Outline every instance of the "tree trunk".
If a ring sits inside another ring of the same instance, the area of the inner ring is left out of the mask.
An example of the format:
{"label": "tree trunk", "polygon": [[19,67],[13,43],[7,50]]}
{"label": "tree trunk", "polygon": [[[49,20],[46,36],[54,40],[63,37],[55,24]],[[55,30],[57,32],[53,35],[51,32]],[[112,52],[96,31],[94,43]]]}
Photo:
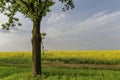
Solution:
{"label": "tree trunk", "polygon": [[38,75],[41,75],[42,72],[41,67],[41,40],[42,42],[40,30],[41,19],[43,18],[37,18],[33,20],[33,24],[32,37],[32,74],[34,77]]}

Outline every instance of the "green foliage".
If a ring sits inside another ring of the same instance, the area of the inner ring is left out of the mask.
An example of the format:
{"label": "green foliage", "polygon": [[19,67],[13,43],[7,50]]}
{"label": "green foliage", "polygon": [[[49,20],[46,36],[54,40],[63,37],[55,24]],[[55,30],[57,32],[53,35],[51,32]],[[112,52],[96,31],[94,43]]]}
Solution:
{"label": "green foliage", "polygon": [[[37,18],[42,18],[42,17],[47,15],[47,13],[51,11],[50,8],[52,6],[55,4],[54,0],[0,0],[0,13],[2,13],[8,17],[8,22],[2,25],[3,27],[3,29],[5,29],[9,30],[10,25],[11,26],[13,27],[17,25],[20,26],[22,25],[19,23],[19,19],[16,17],[15,16],[17,12],[18,12],[22,13],[25,17],[30,18],[32,21]],[[64,10],[69,10],[71,7],[71,9],[74,8],[74,5],[72,0],[58,0],[65,4]]]}
{"label": "green foliage", "polygon": [[42,39],[44,39],[47,34],[48,33],[42,32],[41,35]]}
{"label": "green foliage", "polygon": [[58,0],[65,5],[64,6],[62,9],[62,11],[66,11],[67,10],[72,9],[76,6],[73,4],[73,0]]}

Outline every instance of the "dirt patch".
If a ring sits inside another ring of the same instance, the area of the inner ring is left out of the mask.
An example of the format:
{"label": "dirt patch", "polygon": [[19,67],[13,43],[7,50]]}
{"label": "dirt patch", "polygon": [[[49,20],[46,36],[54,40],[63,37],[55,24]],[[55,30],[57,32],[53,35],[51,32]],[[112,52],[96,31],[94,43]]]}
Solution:
{"label": "dirt patch", "polygon": [[115,70],[120,70],[120,65],[113,65],[99,64],[83,64],[69,63],[64,63],[60,62],[58,63],[52,63],[42,64],[43,67],[61,67],[74,68],[95,68],[108,69],[115,69],[113,70],[117,69]]}

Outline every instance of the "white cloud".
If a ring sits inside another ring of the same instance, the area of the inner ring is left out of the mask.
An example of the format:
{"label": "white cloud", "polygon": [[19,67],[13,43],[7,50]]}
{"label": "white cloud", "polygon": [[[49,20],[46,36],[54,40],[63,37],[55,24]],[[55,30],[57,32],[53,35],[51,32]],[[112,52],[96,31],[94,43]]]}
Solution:
{"label": "white cloud", "polygon": [[[56,28],[56,26],[48,27],[45,32],[49,35],[46,36],[45,46],[50,49],[118,49],[119,47],[119,42],[120,38],[119,33],[120,28],[119,24],[120,26],[119,20],[120,22],[120,11],[112,12],[113,13],[108,13],[105,11],[103,12],[97,13],[92,16],[87,18],[86,20],[82,21],[79,22],[74,25],[69,26],[69,22],[65,21],[67,22],[63,24],[61,22]],[[75,24],[75,21],[74,22]]]}
{"label": "white cloud", "polygon": [[[68,35],[77,35],[81,33],[86,30],[93,29],[99,27],[106,27],[106,25],[110,24],[108,25],[112,24],[112,22],[119,19],[120,21],[120,11],[115,12],[111,13],[107,13],[106,11],[102,11],[104,12],[97,13],[85,20],[80,22],[75,25],[68,26],[69,22],[66,23],[68,24],[64,23],[65,24],[60,23],[59,26],[58,24],[56,28],[56,26],[50,27],[44,31],[47,32],[49,37],[58,37]],[[49,17],[49,22],[51,23],[55,23],[54,22],[55,19],[52,18],[56,16],[56,13],[53,17],[53,14],[50,19]],[[117,25],[115,24],[114,23],[114,27],[115,25],[118,26],[118,23]],[[110,30],[112,29],[110,28],[109,28]],[[59,19],[61,18],[60,16]],[[112,28],[113,30],[113,27]]]}
{"label": "white cloud", "polygon": [[88,29],[90,29],[96,27],[102,27],[100,26],[106,27],[102,25],[105,25],[112,22],[112,21],[116,20],[120,18],[120,11],[117,12],[110,13],[106,14],[105,12],[98,13],[94,15],[86,20],[77,24],[74,29],[74,30],[78,31],[82,31]]}
{"label": "white cloud", "polygon": [[0,16],[0,29],[2,29],[1,25],[7,21],[9,19],[7,17],[2,14]]}
{"label": "white cloud", "polygon": [[52,13],[52,14],[48,19],[47,24],[50,25],[58,23],[60,21],[65,18],[65,14],[61,13]]}

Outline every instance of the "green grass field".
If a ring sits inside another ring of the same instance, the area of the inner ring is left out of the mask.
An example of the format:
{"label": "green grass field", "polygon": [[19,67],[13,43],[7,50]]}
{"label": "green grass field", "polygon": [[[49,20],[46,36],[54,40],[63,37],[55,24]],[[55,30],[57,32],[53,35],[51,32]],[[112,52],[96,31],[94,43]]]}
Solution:
{"label": "green grass field", "polygon": [[91,50],[85,51],[48,51],[44,53],[42,53],[42,76],[39,76],[34,79],[31,75],[31,53],[29,52],[0,52],[0,80],[120,80],[120,51],[118,50],[103,50],[99,51],[95,50],[96,51]]}

